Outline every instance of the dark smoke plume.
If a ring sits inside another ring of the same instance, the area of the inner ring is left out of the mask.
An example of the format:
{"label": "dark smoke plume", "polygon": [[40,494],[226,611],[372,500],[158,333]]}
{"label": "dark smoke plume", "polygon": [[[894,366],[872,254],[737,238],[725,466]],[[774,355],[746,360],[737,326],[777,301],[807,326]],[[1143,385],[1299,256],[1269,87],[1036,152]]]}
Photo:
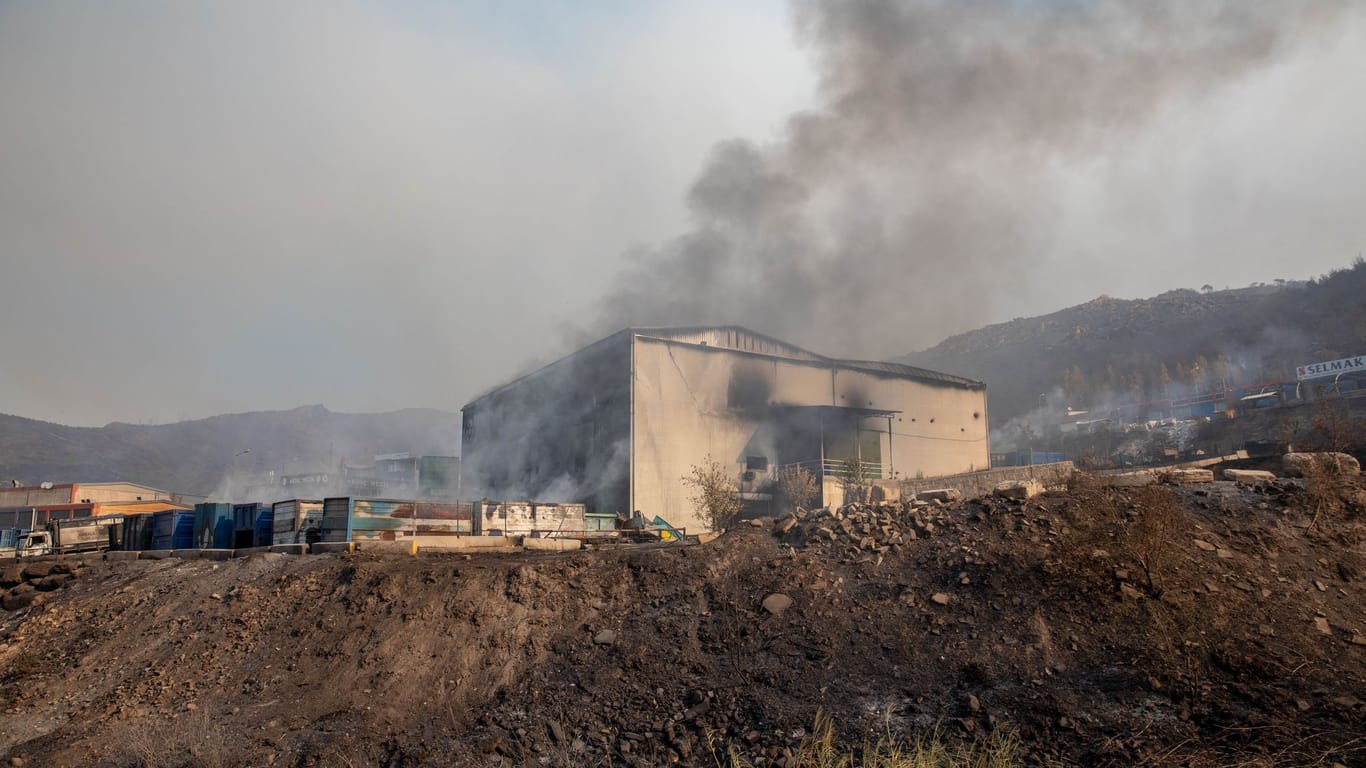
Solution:
{"label": "dark smoke plume", "polygon": [[673,241],[632,254],[632,264],[618,279],[605,304],[604,328],[654,324],[740,323],[832,353],[873,355],[899,352],[991,318],[991,303],[1045,264],[1062,216],[1064,179],[1079,166],[1123,149],[1125,139],[1165,110],[1191,104],[1282,57],[1287,50],[1322,32],[1346,6],[1335,2],[996,0],[797,0],[794,11],[799,35],[815,52],[820,74],[819,109],[791,117],[782,140],[767,146],[739,140],[718,144],[687,197],[694,227]]}

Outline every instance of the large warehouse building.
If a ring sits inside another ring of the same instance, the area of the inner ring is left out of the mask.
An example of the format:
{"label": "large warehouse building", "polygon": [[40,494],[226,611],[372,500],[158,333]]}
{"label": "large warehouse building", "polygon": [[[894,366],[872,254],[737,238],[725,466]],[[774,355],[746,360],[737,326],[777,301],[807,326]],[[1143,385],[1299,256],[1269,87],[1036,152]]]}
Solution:
{"label": "large warehouse building", "polygon": [[490,498],[585,502],[595,512],[641,511],[692,531],[705,530],[704,516],[692,506],[683,476],[710,457],[733,469],[742,493],[758,499],[771,472],[785,465],[801,464],[819,475],[835,472],[849,460],[860,461],[866,477],[889,479],[952,474],[988,468],[989,454],[985,386],[980,382],[899,364],[828,358],[740,327],[635,328],[624,330],[482,396],[463,407],[462,458],[467,489]]}

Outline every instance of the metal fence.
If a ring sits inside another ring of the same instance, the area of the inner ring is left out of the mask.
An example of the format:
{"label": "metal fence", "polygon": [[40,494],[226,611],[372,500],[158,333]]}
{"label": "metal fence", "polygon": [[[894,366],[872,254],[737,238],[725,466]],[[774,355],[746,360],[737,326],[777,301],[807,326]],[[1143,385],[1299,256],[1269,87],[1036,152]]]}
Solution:
{"label": "metal fence", "polygon": [[819,479],[828,476],[835,477],[844,480],[856,479],[867,480],[883,480],[883,467],[881,462],[853,460],[823,459],[792,463],[776,466],[772,471],[772,477],[785,470],[803,468],[809,471]]}

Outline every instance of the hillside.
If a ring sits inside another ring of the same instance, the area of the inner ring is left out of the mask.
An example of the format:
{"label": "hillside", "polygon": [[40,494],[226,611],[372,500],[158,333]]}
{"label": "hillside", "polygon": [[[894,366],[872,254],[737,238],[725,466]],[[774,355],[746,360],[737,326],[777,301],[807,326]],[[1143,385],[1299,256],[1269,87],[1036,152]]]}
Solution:
{"label": "hillside", "polygon": [[1122,300],[1105,297],[1040,317],[1016,319],[952,337],[932,348],[905,356],[905,362],[984,380],[989,387],[992,425],[998,426],[1040,405],[1040,395],[1058,393],[1058,405],[1087,406],[1109,399],[1138,400],[1213,388],[1223,384],[1235,387],[1295,378],[1295,365],[1366,353],[1366,263],[1359,259],[1350,267],[1312,281],[1217,291],[1175,290],[1149,299]]}
{"label": "hillside", "polygon": [[459,449],[460,415],[433,410],[412,409],[380,414],[345,414],[332,412],[321,406],[306,406],[287,411],[244,413],[164,425],[114,423],[98,428],[76,428],[8,415],[0,415],[0,479],[18,479],[26,483],[125,480],[190,494],[205,495],[213,492],[228,470],[306,472],[334,466],[342,460],[368,461],[374,454],[405,451],[452,456]]}

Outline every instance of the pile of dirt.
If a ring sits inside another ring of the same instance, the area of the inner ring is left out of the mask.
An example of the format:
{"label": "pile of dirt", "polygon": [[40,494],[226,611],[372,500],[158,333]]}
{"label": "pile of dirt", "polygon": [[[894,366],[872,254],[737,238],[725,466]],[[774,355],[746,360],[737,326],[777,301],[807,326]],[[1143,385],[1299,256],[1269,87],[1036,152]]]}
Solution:
{"label": "pile of dirt", "polygon": [[179,560],[69,563],[80,576],[0,620],[0,754],[44,766],[419,766],[724,765],[732,749],[755,766],[791,766],[819,711],[835,723],[838,738],[855,749],[872,735],[973,740],[1009,733],[1020,741],[1021,764],[1218,764],[1264,757],[1279,765],[1362,764],[1366,726],[1366,517],[1359,480],[1341,481],[1332,508],[1302,482],[1115,489],[1084,484],[1025,501],[986,499],[933,504],[859,504],[740,526],[707,545],[599,549],[582,553],[454,556],[258,555],[233,561]]}

